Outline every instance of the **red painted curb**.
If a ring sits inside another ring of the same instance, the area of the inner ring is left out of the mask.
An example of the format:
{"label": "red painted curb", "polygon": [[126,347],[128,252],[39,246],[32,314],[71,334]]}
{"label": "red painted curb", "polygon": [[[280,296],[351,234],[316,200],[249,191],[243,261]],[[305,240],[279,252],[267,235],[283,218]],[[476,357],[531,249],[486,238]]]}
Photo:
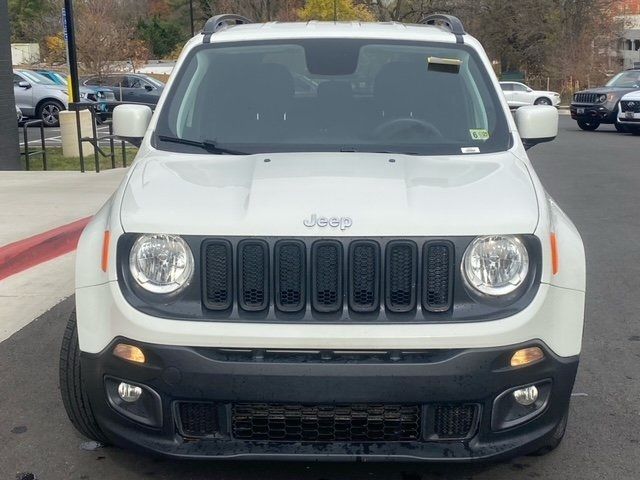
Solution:
{"label": "red painted curb", "polygon": [[81,233],[92,217],[87,217],[71,223],[25,239],[0,247],[0,280],[67,253],[75,250]]}

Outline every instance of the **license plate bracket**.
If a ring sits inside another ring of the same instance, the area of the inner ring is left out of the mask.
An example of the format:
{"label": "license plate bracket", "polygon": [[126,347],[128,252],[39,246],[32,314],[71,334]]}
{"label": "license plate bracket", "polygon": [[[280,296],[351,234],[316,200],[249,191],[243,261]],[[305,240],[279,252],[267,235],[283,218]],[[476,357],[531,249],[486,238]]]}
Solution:
{"label": "license plate bracket", "polygon": [[584,114],[585,112],[585,108],[577,108],[577,111],[576,109],[577,114]]}

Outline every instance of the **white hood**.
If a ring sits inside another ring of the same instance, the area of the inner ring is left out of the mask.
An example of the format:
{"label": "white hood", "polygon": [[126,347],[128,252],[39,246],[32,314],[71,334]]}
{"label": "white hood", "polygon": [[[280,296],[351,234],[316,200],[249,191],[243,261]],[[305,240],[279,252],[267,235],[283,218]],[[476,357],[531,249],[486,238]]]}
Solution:
{"label": "white hood", "polygon": [[[121,208],[121,220],[124,231],[231,236],[440,236],[510,233],[534,233],[538,220],[537,196],[525,165],[509,152],[489,155],[425,157],[381,154],[343,153],[268,154],[245,156],[173,154],[162,152],[162,156],[151,155],[138,161],[126,187]],[[305,226],[303,222],[313,214],[326,217],[350,217],[350,228]]]}

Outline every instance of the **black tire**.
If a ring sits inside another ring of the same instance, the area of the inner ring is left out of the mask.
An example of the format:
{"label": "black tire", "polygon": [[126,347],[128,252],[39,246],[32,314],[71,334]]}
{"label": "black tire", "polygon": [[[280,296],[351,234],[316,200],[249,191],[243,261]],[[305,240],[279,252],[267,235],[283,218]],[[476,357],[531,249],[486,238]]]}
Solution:
{"label": "black tire", "polygon": [[530,452],[529,456],[543,456],[549,453],[557,448],[561,443],[565,435],[568,421],[568,408],[554,432],[554,433],[547,442],[548,443],[531,453]]}
{"label": "black tire", "polygon": [[615,125],[616,130],[620,133],[629,133],[629,128],[625,125],[621,124],[616,121],[614,125]]}
{"label": "black tire", "polygon": [[577,123],[580,129],[584,130],[585,131],[595,131],[600,125],[600,123],[596,121],[592,121],[578,120]]}
{"label": "black tire", "polygon": [[80,359],[75,308],[69,319],[64,334],[60,353],[59,374],[60,390],[64,407],[69,418],[74,427],[84,436],[92,440],[105,444],[109,444],[109,440],[105,437],[95,419],[89,399],[83,389],[81,376]]}
{"label": "black tire", "polygon": [[540,97],[542,98],[538,98],[534,103],[534,105],[546,105],[551,106],[552,104],[551,100],[549,98],[545,97]]}
{"label": "black tire", "polygon": [[38,106],[37,117],[42,120],[45,127],[59,127],[59,112],[65,109],[63,104],[55,100],[46,100]]}

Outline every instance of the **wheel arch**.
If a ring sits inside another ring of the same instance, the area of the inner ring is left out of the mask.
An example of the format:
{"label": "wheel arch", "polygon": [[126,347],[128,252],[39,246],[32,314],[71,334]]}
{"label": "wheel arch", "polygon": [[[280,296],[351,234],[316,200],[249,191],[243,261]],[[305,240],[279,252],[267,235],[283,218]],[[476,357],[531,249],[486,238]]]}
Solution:
{"label": "wheel arch", "polygon": [[61,105],[62,109],[62,110],[66,110],[67,108],[61,100],[54,97],[46,97],[41,99],[40,99],[36,105],[35,110],[36,115],[40,115],[40,110],[42,106],[45,102],[52,101]]}

